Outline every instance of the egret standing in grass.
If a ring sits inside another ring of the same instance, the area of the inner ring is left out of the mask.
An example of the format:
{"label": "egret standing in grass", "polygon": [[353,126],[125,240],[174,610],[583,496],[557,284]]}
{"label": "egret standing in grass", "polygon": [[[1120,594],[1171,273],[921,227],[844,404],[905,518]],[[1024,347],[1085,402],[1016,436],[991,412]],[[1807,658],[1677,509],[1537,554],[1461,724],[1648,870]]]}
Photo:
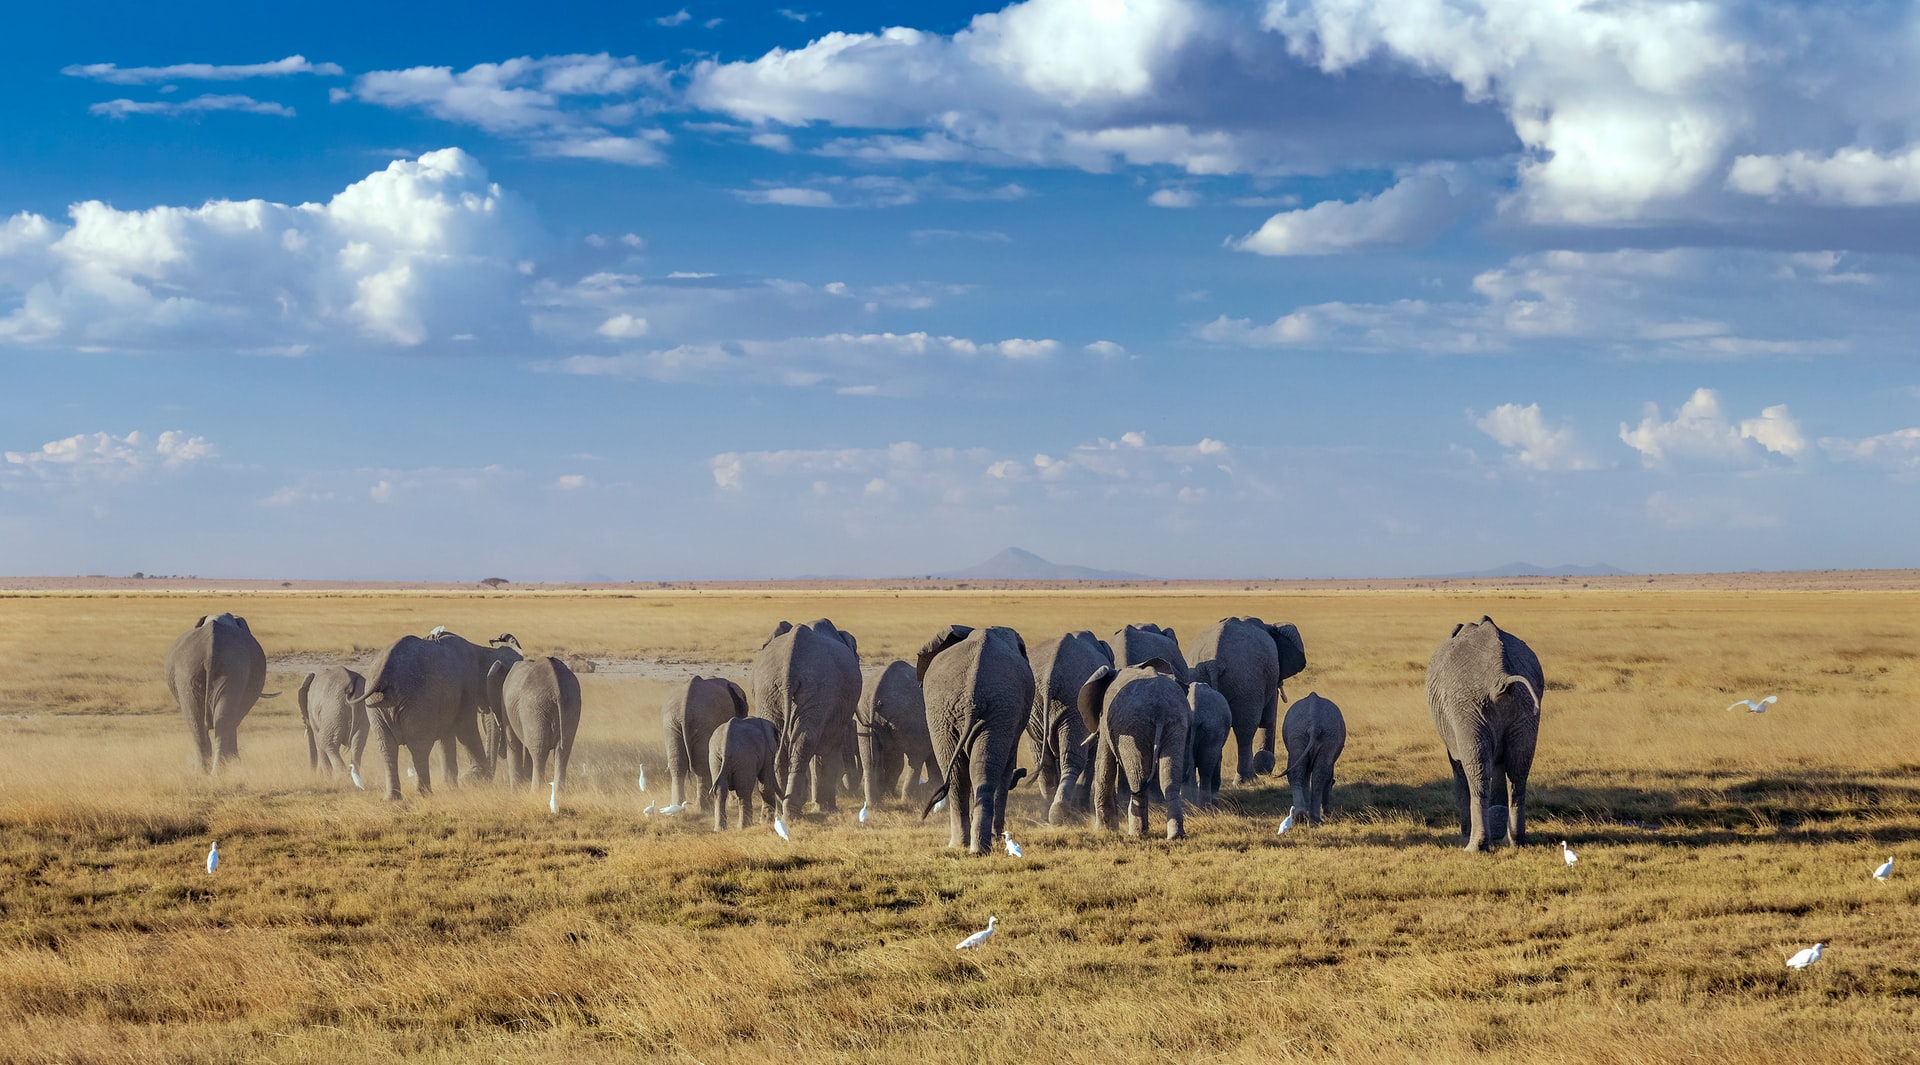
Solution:
{"label": "egret standing in grass", "polygon": [[557,792],[558,784],[557,779],[550,782],[550,793],[549,810],[551,814],[558,814],[558,807]]}
{"label": "egret standing in grass", "polygon": [[646,776],[644,764],[641,764],[638,769],[638,775],[637,780],[638,790],[644,793],[647,791]]}
{"label": "egret standing in grass", "polygon": [[655,810],[655,803],[651,801],[643,810],[643,817],[650,819]]}
{"label": "egret standing in grass", "polygon": [[214,841],[208,853],[206,860],[206,870],[208,874],[213,874],[218,867],[219,861],[218,842]]}
{"label": "egret standing in grass", "polygon": [[784,841],[791,840],[786,826],[783,820],[776,816],[773,820],[772,826],[775,833]]}
{"label": "egret standing in grass", "polygon": [[1568,845],[1567,841],[1563,840],[1561,846],[1565,863],[1570,867],[1572,866],[1579,860],[1577,855]]}
{"label": "egret standing in grass", "polygon": [[1290,806],[1289,813],[1279,826],[1275,835],[1284,835],[1290,830],[1294,822],[1295,808]]}
{"label": "egret standing in grass", "polygon": [[349,763],[350,778],[355,787],[360,790],[365,790],[365,786],[357,770],[357,764]]}
{"label": "egret standing in grass", "polygon": [[974,949],[985,943],[994,933],[997,922],[997,916],[990,916],[988,928],[971,934],[956,945],[955,949],[960,950]]}
{"label": "egret standing in grass", "polygon": [[1019,844],[1013,840],[1010,833],[1006,833],[1004,837],[1005,847],[1007,852],[1011,857],[1018,858],[1023,857],[1023,851]]}
{"label": "egret standing in grass", "polygon": [[1778,696],[1770,695],[1756,702],[1752,700],[1740,700],[1729,705],[1726,709],[1730,711],[1743,706],[1753,713],[1765,713],[1768,707],[1777,701]]}
{"label": "egret standing in grass", "polygon": [[689,803],[683,802],[681,803],[671,804],[665,807],[661,808],[659,812],[664,816],[673,816],[679,814]]}
{"label": "egret standing in grass", "polygon": [[1824,949],[1824,943],[1816,943],[1812,947],[1801,950],[1788,959],[1786,963],[1787,967],[1797,970],[1803,970],[1821,959]]}
{"label": "egret standing in grass", "polygon": [[869,815],[869,808],[867,803],[864,802],[858,813],[858,821],[863,824],[867,822]]}
{"label": "egret standing in grass", "polygon": [[1885,881],[1889,879],[1894,865],[1894,859],[1890,856],[1886,861],[1874,870],[1873,877],[1876,881]]}

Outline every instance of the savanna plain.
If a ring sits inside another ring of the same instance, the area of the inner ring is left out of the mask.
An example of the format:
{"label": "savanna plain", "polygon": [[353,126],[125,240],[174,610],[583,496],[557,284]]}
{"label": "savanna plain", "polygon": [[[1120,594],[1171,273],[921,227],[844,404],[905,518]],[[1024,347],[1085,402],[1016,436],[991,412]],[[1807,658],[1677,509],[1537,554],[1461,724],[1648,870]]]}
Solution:
{"label": "savanna plain", "polygon": [[[714,590],[450,593],[312,592],[0,594],[0,1061],[142,1062],[577,1061],[1221,1061],[1867,1062],[1920,1060],[1920,603],[1912,592],[1757,587],[1711,590],[1525,589]],[[715,834],[707,816],[641,817],[667,786],[658,707],[676,678],[698,671],[739,677],[775,622],[827,616],[856,635],[868,670],[912,653],[946,623],[1013,625],[1030,640],[1144,620],[1175,626],[1183,640],[1235,613],[1298,624],[1310,662],[1286,694],[1338,701],[1350,727],[1328,824],[1274,835],[1290,801],[1280,780],[1224,786],[1220,808],[1191,815],[1182,842],[1044,825],[1034,786],[1016,790],[1009,822],[1026,855],[971,858],[946,848],[947,824],[894,803],[857,823],[858,798],[794,824],[787,843],[765,827]],[[440,625],[477,639],[512,631],[529,652],[587,656],[583,720],[559,814],[538,794],[478,783],[392,804],[310,771],[293,691],[308,668],[365,663],[392,639]],[[1445,759],[1424,704],[1426,661],[1454,624],[1486,614],[1532,644],[1548,676],[1526,847],[1478,855],[1460,851]],[[270,692],[240,727],[240,764],[205,778],[161,675],[165,650],[201,613],[243,614],[270,656]],[[1000,930],[981,950],[953,950],[992,915]],[[1783,960],[1818,940],[1828,954],[1802,973]],[[1723,709],[1769,693],[1780,698],[1765,715]],[[217,838],[224,862],[210,877],[202,858]],[[1888,883],[1869,875],[1890,854],[1899,860]]]}

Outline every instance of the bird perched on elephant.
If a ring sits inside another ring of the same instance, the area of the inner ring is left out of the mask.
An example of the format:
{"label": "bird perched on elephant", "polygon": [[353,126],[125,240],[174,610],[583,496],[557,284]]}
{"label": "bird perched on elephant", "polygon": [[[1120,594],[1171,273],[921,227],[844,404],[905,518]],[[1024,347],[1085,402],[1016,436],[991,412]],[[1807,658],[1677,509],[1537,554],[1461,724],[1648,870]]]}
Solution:
{"label": "bird perched on elephant", "polygon": [[[338,665],[307,673],[298,691],[298,703],[308,742],[310,765],[315,771],[324,766],[336,780],[343,770],[356,777],[368,738],[369,726],[364,702],[365,678],[357,672]],[[351,752],[343,762],[339,751],[344,747]]]}
{"label": "bird perched on elephant", "polygon": [[669,768],[671,804],[684,809],[689,800],[687,784],[690,775],[699,781],[693,791],[696,801],[711,789],[707,755],[708,743],[713,731],[731,718],[748,714],[748,698],[740,685],[725,678],[695,676],[682,687],[675,689],[663,702],[661,715]]}
{"label": "bird perched on elephant", "polygon": [[743,716],[731,717],[715,729],[709,738],[708,759],[715,832],[726,830],[726,807],[729,793],[738,796],[741,808],[741,828],[748,827],[754,822],[752,792],[756,782],[760,785],[765,806],[770,811],[781,810],[781,797],[778,790],[775,757],[780,744],[778,730],[767,720]]}
{"label": "bird perched on elephant", "polygon": [[1188,687],[1187,698],[1191,714],[1188,733],[1186,769],[1182,776],[1182,786],[1194,788],[1190,799],[1198,805],[1209,806],[1218,801],[1224,749],[1231,725],[1231,712],[1225,697],[1205,682],[1196,680]]}
{"label": "bird perched on elephant", "polygon": [[974,628],[951,624],[928,641],[917,655],[916,674],[923,687],[930,736],[944,781],[928,800],[922,818],[943,798],[949,797],[950,846],[964,846],[974,855],[988,854],[1004,828],[1007,794],[1018,779],[1016,772],[1019,740],[1026,728],[1037,689],[1024,642],[1014,629],[1003,627]]}
{"label": "bird perched on elephant", "polygon": [[1128,624],[1108,639],[1113,663],[1116,668],[1136,666],[1157,659],[1166,664],[1175,680],[1184,687],[1192,680],[1187,660],[1183,655],[1173,628],[1150,624]]}
{"label": "bird perched on elephant", "polygon": [[822,813],[836,809],[835,797],[844,754],[839,748],[853,737],[852,722],[861,692],[861,673],[856,639],[824,618],[798,626],[782,620],[766,640],[752,664],[753,716],[773,722],[781,741],[776,756],[776,772],[782,795],[781,819],[793,822],[806,802],[809,790]]}
{"label": "bird perched on elephant", "polygon": [[409,751],[420,795],[431,794],[430,754],[436,742],[442,745],[443,769],[450,785],[459,785],[458,747],[466,750],[471,770],[486,779],[493,777],[496,746],[483,740],[481,715],[489,715],[488,726],[503,729],[500,707],[492,703],[487,674],[494,662],[510,665],[523,659],[511,634],[503,634],[483,647],[451,633],[427,639],[406,635],[379,654],[368,674],[366,703],[370,732],[387,773],[386,799],[400,799],[398,752],[402,746]]}
{"label": "bird perched on elephant", "polygon": [[1226,698],[1232,714],[1232,729],[1237,748],[1236,773],[1242,785],[1274,770],[1278,707],[1284,699],[1284,681],[1302,672],[1307,665],[1304,643],[1296,627],[1290,624],[1269,625],[1256,617],[1225,618],[1201,633],[1194,647],[1193,678],[1211,685]]}
{"label": "bird perched on elephant", "polygon": [[1092,753],[1085,744],[1087,733],[1078,711],[1078,696],[1087,679],[1102,666],[1113,666],[1113,651],[1090,631],[1082,630],[1050,639],[1031,648],[1028,656],[1035,680],[1035,696],[1027,730],[1034,763],[1042,786],[1049,797],[1047,821],[1060,825],[1077,815],[1089,813],[1092,781]]}
{"label": "bird perched on elephant", "polygon": [[199,769],[215,774],[223,763],[238,758],[237,728],[259,699],[276,697],[279,693],[262,693],[266,680],[266,654],[243,617],[226,613],[199,617],[192,628],[174,641],[164,662],[168,686],[187,723],[195,742]]}
{"label": "bird perched on elephant", "polygon": [[1096,741],[1093,793],[1097,824],[1110,829],[1119,828],[1116,793],[1128,796],[1126,831],[1129,836],[1139,836],[1147,829],[1149,782],[1157,776],[1164,784],[1168,840],[1184,838],[1183,772],[1191,711],[1185,693],[1166,662],[1157,659],[1118,669],[1104,665],[1082,686],[1077,705],[1084,724]]}
{"label": "bird perched on elephant", "polygon": [[[865,806],[877,808],[884,796],[896,794],[902,801],[915,799],[944,782],[934,755],[928,726],[925,699],[913,665],[898,659],[866,681],[857,709],[855,724]],[[918,782],[924,771],[929,778],[926,784]]]}
{"label": "bird perched on elephant", "polygon": [[1426,690],[1431,717],[1444,744],[1452,768],[1455,803],[1466,851],[1486,850],[1505,841],[1515,846],[1524,844],[1527,781],[1536,747],[1545,683],[1539,659],[1523,640],[1498,628],[1489,616],[1476,623],[1457,624],[1446,641],[1433,653],[1426,675]]}
{"label": "bird perched on elephant", "polygon": [[1318,825],[1327,814],[1334,782],[1334,769],[1346,741],[1346,726],[1342,712],[1335,703],[1311,691],[1307,696],[1292,704],[1284,717],[1281,728],[1288,757],[1286,770],[1295,810],[1304,813],[1310,825]]}
{"label": "bird perched on elephant", "polygon": [[557,802],[559,790],[565,788],[570,754],[582,712],[581,686],[576,675],[562,660],[549,656],[537,656],[510,663],[494,660],[488,667],[488,702],[499,710],[506,725],[507,759],[510,786],[518,787],[525,783],[533,792],[544,786],[553,785],[553,801]]}

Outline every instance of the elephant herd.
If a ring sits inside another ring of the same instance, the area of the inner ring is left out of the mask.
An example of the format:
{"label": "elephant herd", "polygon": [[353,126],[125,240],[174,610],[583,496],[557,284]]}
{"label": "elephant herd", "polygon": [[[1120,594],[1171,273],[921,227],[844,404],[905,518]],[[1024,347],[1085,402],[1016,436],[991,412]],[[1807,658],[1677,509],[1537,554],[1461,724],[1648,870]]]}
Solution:
{"label": "elephant herd", "polygon": [[[950,845],[985,855],[1004,834],[1008,795],[1030,772],[1019,765],[1023,737],[1051,824],[1089,818],[1100,827],[1135,835],[1146,832],[1150,802],[1163,803],[1167,839],[1184,837],[1186,806],[1217,801],[1229,738],[1234,742],[1234,777],[1242,785],[1277,770],[1276,747],[1283,743],[1294,810],[1313,825],[1325,818],[1347,727],[1338,705],[1312,692],[1281,711],[1285,682],[1308,666],[1303,640],[1296,626],[1234,616],[1210,626],[1192,646],[1191,667],[1172,628],[1130,623],[1104,640],[1083,629],[1029,647],[1013,628],[947,625],[921,647],[914,662],[894,661],[864,677],[856,638],[827,620],[777,625],[752,660],[749,688],[722,678],[695,677],[669,695],[662,710],[673,810],[711,802],[715,829],[725,828],[727,797],[739,797],[743,827],[753,820],[754,793],[775,818],[793,822],[808,802],[830,814],[842,789],[862,795],[864,811],[891,798],[948,814]],[[438,744],[447,781],[456,785],[462,772],[489,779],[503,758],[513,785],[562,789],[582,708],[575,671],[557,657],[526,657],[510,633],[479,645],[437,628],[426,637],[404,636],[379,654],[366,677],[338,665],[307,674],[298,692],[311,763],[363,785],[360,760],[370,738],[386,771],[385,798],[400,799],[399,749],[408,749],[422,795],[431,793],[430,752]],[[1485,618],[1456,628],[1433,654],[1425,677],[1429,709],[1449,759],[1462,838],[1470,851],[1524,842],[1526,791],[1545,686],[1539,661],[1525,642]],[[265,654],[241,617],[203,616],[168,653],[167,682],[192,730],[204,772],[238,755],[237,726],[265,687]]]}

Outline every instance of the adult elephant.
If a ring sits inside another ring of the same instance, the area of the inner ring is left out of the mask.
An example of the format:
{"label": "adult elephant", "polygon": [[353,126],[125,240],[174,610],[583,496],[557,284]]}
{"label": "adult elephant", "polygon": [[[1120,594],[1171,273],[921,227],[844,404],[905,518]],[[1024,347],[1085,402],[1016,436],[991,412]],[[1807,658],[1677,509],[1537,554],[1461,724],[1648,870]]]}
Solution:
{"label": "adult elephant", "polygon": [[[856,711],[855,726],[865,805],[876,807],[890,794],[908,801],[943,783],[929,733],[924,695],[913,665],[896,660],[866,682]],[[930,778],[923,786],[918,780],[924,771]]]}
{"label": "adult elephant", "polygon": [[222,763],[238,758],[237,727],[259,699],[276,697],[279,693],[263,694],[267,668],[264,652],[242,616],[226,613],[201,616],[190,630],[174,641],[165,661],[166,680],[193,736],[200,770],[215,774]]}
{"label": "adult elephant", "polygon": [[1190,670],[1186,659],[1182,654],[1174,629],[1156,624],[1129,624],[1114,634],[1108,641],[1113,662],[1117,668],[1130,667],[1157,660],[1166,665],[1177,682],[1183,687],[1191,682]]}
{"label": "adult elephant", "polygon": [[690,801],[686,783],[690,775],[698,780],[692,799],[702,801],[711,787],[708,765],[708,744],[714,731],[734,716],[748,716],[748,698],[740,685],[728,679],[695,675],[684,687],[677,689],[664,701],[661,712],[669,769],[671,805],[684,806]]}
{"label": "adult elephant", "polygon": [[1476,623],[1457,625],[1430,660],[1425,682],[1431,716],[1446,749],[1453,775],[1455,803],[1466,851],[1479,851],[1504,841],[1518,847],[1524,843],[1527,780],[1536,746],[1545,683],[1539,659],[1523,640],[1498,628],[1489,616]]}
{"label": "adult elephant", "polygon": [[564,790],[571,749],[581,716],[581,689],[577,677],[564,662],[548,655],[514,662],[493,661],[488,668],[488,701],[505,721],[510,786],[518,786],[525,780],[534,792],[551,781]]}
{"label": "adult elephant", "polygon": [[[324,763],[331,777],[337,778],[344,769],[358,787],[361,783],[358,769],[368,737],[369,728],[364,701],[366,681],[362,675],[344,667],[332,666],[307,674],[298,691],[298,702],[308,741],[310,766],[317,771]],[[339,751],[344,747],[350,750],[350,757],[343,762]]]}
{"label": "adult elephant", "polygon": [[497,735],[504,732],[501,707],[492,702],[487,676],[496,661],[510,666],[523,658],[511,634],[497,637],[486,646],[476,645],[455,634],[443,632],[429,639],[407,635],[380,653],[370,670],[366,701],[370,731],[387,772],[386,799],[400,799],[398,752],[403,745],[409,752],[421,795],[431,794],[430,754],[436,742],[442,744],[443,769],[451,785],[458,786],[459,770],[456,746],[466,749],[472,770],[488,780],[493,776],[495,752],[505,745],[482,738],[480,714],[489,714],[488,728]]}
{"label": "adult elephant", "polygon": [[1208,684],[1225,696],[1232,715],[1232,729],[1237,747],[1237,779],[1242,785],[1274,770],[1278,707],[1283,697],[1284,681],[1302,672],[1308,663],[1298,628],[1290,624],[1270,625],[1255,617],[1225,618],[1202,633],[1194,646],[1194,679]]}
{"label": "adult elephant", "polygon": [[1018,780],[1016,769],[1019,739],[1026,728],[1037,688],[1021,636],[1012,628],[951,625],[935,635],[919,652],[915,673],[922,683],[932,744],[945,779],[926,804],[922,817],[949,794],[950,846],[966,846],[971,854],[986,854],[1003,831],[1008,791]]}
{"label": "adult elephant", "polygon": [[1060,825],[1089,811],[1092,780],[1091,754],[1086,745],[1088,734],[1078,711],[1078,695],[1087,680],[1101,667],[1114,665],[1113,651],[1090,631],[1081,630],[1042,642],[1030,650],[1028,657],[1035,680],[1035,695],[1027,731],[1039,780],[1049,799],[1047,822]]}
{"label": "adult elephant", "polygon": [[1191,712],[1184,692],[1172,674],[1170,665],[1157,659],[1117,670],[1103,665],[1083,686],[1076,703],[1088,733],[1098,736],[1093,789],[1097,824],[1110,829],[1118,827],[1116,792],[1128,795],[1127,835],[1138,836],[1146,830],[1150,780],[1163,780],[1168,839],[1184,838],[1183,773]]}
{"label": "adult elephant", "polygon": [[772,722],[781,735],[776,757],[776,775],[782,786],[782,820],[795,821],[810,794],[822,812],[833,812],[842,758],[841,745],[852,738],[852,721],[861,692],[861,673],[855,638],[824,618],[797,627],[782,620],[762,646],[752,665],[754,716]]}

